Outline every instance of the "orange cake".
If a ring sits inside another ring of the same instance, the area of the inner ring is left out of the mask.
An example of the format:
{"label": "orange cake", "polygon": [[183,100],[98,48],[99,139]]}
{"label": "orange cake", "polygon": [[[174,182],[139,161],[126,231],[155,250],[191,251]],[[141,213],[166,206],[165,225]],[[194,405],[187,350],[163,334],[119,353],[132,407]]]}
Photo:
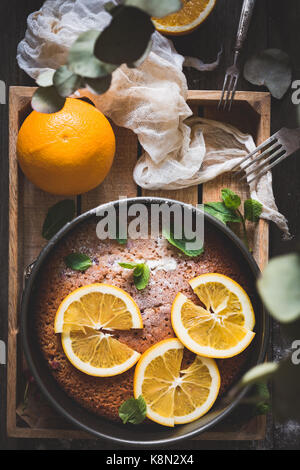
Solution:
{"label": "orange cake", "polygon": [[[116,338],[138,352],[143,353],[152,345],[164,339],[175,336],[171,323],[171,307],[177,293],[181,292],[195,302],[200,303],[187,281],[201,274],[213,272],[224,274],[239,283],[247,292],[254,305],[254,288],[253,277],[245,263],[230,243],[212,229],[207,229],[205,233],[205,250],[202,255],[195,257],[188,257],[162,238],[143,240],[128,240],[127,244],[122,245],[114,240],[98,240],[96,233],[97,220],[93,219],[80,224],[60,241],[45,263],[43,271],[38,282],[37,296],[35,300],[35,321],[40,347],[54,377],[65,392],[85,408],[104,417],[114,420],[119,420],[118,409],[123,402],[133,396],[133,383],[134,367],[123,373],[112,377],[94,377],[81,372],[70,363],[63,351],[60,335],[54,333],[54,322],[57,309],[64,298],[74,290],[82,286],[93,283],[105,283],[122,288],[134,299],[140,309],[144,327],[140,330],[118,331],[113,333]],[[217,360],[221,378],[220,397],[244,370],[251,347],[233,358]],[[145,289],[138,291],[134,285],[132,271],[121,267],[118,262],[147,262],[151,272],[150,282]],[[72,252],[79,252],[88,255],[94,263],[84,272],[74,271],[66,266],[64,258]],[[186,350],[184,356],[184,362],[189,363],[194,359],[194,354]]]}

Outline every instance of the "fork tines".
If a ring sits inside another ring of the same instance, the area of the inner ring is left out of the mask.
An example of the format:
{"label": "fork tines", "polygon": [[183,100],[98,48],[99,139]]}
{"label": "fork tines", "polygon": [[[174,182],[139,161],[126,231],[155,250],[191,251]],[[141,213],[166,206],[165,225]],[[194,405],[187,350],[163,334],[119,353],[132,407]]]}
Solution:
{"label": "fork tines", "polygon": [[[238,75],[234,74],[234,75],[227,73],[226,74],[224,80],[222,92],[220,100],[218,104],[218,110],[222,109],[223,110],[227,109],[226,108],[228,103],[229,103],[228,110],[230,111],[231,109],[236,90],[237,86],[238,79]],[[224,99],[225,91],[226,93],[226,99]]]}
{"label": "fork tines", "polygon": [[[248,170],[241,180],[248,180],[248,183],[250,183],[254,180],[261,177],[266,173],[274,166],[278,163],[285,158],[286,151],[281,144],[278,139],[276,133],[260,145],[254,150],[250,153],[240,162],[231,170],[233,171],[239,167],[241,169],[236,173],[236,177],[242,174],[246,169]],[[266,164],[269,162],[274,159],[276,159],[268,165]],[[257,165],[257,163],[262,160],[264,161]],[[255,156],[260,150],[262,152]],[[253,175],[249,180],[248,177],[253,174]]]}

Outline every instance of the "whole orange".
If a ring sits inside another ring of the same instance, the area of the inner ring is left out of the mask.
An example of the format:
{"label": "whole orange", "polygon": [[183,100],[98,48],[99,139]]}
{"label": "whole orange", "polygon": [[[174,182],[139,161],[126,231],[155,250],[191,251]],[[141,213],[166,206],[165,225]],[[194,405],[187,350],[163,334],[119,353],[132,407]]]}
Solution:
{"label": "whole orange", "polygon": [[18,134],[17,147],[18,161],[26,177],[39,188],[50,193],[58,195],[75,195],[87,192],[100,184],[109,172],[112,164],[115,152],[115,137],[111,125],[105,116],[92,105],[79,99],[67,98],[64,107],[58,112],[51,114],[41,113],[34,111],[25,119]]}

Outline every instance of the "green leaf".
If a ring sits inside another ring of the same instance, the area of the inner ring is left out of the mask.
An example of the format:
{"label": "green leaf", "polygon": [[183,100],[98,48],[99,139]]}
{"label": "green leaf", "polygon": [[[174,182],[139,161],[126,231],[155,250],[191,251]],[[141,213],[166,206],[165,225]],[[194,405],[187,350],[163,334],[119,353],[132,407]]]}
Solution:
{"label": "green leaf", "polygon": [[273,407],[275,415],[279,421],[284,421],[292,419],[300,422],[300,402],[299,398],[300,394],[300,365],[293,364],[290,356],[288,358],[280,362],[278,371],[273,380]]}
{"label": "green leaf", "polygon": [[137,8],[121,6],[113,17],[111,23],[102,31],[97,40],[95,46],[95,54],[97,58],[106,63],[118,65],[125,63],[132,64],[142,57],[146,50],[152,34],[155,29],[149,15]]}
{"label": "green leaf", "polygon": [[124,263],[123,262],[119,263],[120,266],[127,269],[135,269],[137,267],[137,263]]}
{"label": "green leaf", "polygon": [[135,424],[139,424],[145,420],[146,414],[147,406],[144,399],[141,394],[137,399],[131,398],[125,401],[119,408],[119,415],[125,425],[127,423]]}
{"label": "green leaf", "polygon": [[31,105],[34,110],[38,112],[45,113],[54,113],[60,111],[64,106],[65,102],[65,98],[61,97],[57,92],[54,86],[50,86],[48,87],[41,87],[37,89],[34,93],[31,101]]}
{"label": "green leaf", "polygon": [[53,79],[53,83],[56,89],[60,96],[65,97],[65,98],[74,93],[81,85],[82,81],[81,77],[74,73],[65,65],[59,68],[55,73]]}
{"label": "green leaf", "polygon": [[153,16],[157,18],[161,18],[168,15],[176,12],[181,9],[183,3],[179,0],[125,0],[124,4],[128,6],[136,7],[142,10],[147,13],[151,16]]}
{"label": "green leaf", "polygon": [[129,269],[133,269],[134,284],[138,290],[142,290],[143,289],[148,285],[150,277],[150,270],[147,264],[143,263],[124,263],[123,262],[119,263],[119,265],[124,268]]}
{"label": "green leaf", "polygon": [[52,86],[53,84],[53,77],[56,71],[54,70],[56,69],[50,69],[40,73],[36,81],[37,85],[41,87],[45,87]]}
{"label": "green leaf", "polygon": [[188,240],[184,238],[180,239],[175,239],[173,234],[171,230],[164,228],[163,227],[162,233],[164,237],[168,240],[168,242],[177,248],[181,251],[186,255],[190,257],[195,257],[201,255],[204,251],[203,245],[201,248],[195,250],[191,250],[186,248],[186,245],[193,242],[193,240]]}
{"label": "green leaf", "polygon": [[249,199],[244,201],[244,218],[252,222],[256,222],[259,220],[262,210],[262,204],[258,201],[253,199]]}
{"label": "green leaf", "polygon": [[245,373],[238,385],[238,389],[255,383],[264,382],[268,380],[277,372],[279,367],[277,363],[269,362],[265,362],[254,367]]}
{"label": "green leaf", "polygon": [[116,238],[117,242],[122,245],[126,244],[127,243],[127,239],[124,239]]}
{"label": "green leaf", "polygon": [[47,213],[42,229],[42,236],[47,240],[51,239],[65,224],[69,222],[74,218],[75,214],[75,204],[73,200],[66,199],[61,201],[50,207]]}
{"label": "green leaf", "polygon": [[[125,228],[124,226],[120,226],[120,221],[118,218],[117,222],[116,231],[116,239],[119,244],[123,245],[127,244],[127,227]],[[125,236],[125,238],[121,238],[121,236]]]}
{"label": "green leaf", "polygon": [[87,78],[99,78],[111,74],[116,67],[109,64],[105,64],[95,57],[94,50],[96,41],[100,34],[100,32],[95,30],[89,30],[89,31],[82,33],[73,44],[70,49],[68,59],[68,66],[74,73]]}
{"label": "green leaf", "polygon": [[135,269],[133,272],[134,279],[134,283],[136,287],[138,290],[142,290],[148,285],[150,277],[150,270],[148,265],[146,264],[139,264]]}
{"label": "green leaf", "polygon": [[223,202],[210,202],[212,203],[208,203],[204,204],[204,210],[208,213],[216,218],[225,224],[230,222],[234,223],[238,223],[243,221],[242,220],[235,212],[228,208],[227,208]]}
{"label": "green leaf", "polygon": [[267,309],[273,317],[283,323],[292,322],[300,318],[300,255],[294,253],[277,257],[271,260],[263,272],[257,283],[259,293]]}
{"label": "green leaf", "polygon": [[270,393],[268,387],[266,383],[257,383],[254,388],[254,392],[253,393],[256,398],[256,402],[253,408],[253,415],[267,415],[271,408],[270,397]]}
{"label": "green leaf", "polygon": [[89,88],[92,93],[97,94],[102,94],[106,92],[110,87],[112,79],[112,74],[105,75],[107,76],[96,78],[85,78],[85,85]]}
{"label": "green leaf", "polygon": [[142,56],[133,63],[132,64],[128,63],[127,62],[127,67],[132,68],[138,68],[145,60],[148,56],[151,50],[153,42],[151,38],[148,43],[147,47],[144,52]]}
{"label": "green leaf", "polygon": [[226,188],[221,190],[222,199],[226,207],[230,209],[235,210],[240,206],[241,202],[241,200],[239,196],[228,188]]}
{"label": "green leaf", "polygon": [[86,255],[82,253],[72,253],[65,257],[65,262],[68,267],[74,270],[79,271],[83,271],[87,270],[91,265],[92,267],[92,262],[90,258]]}
{"label": "green leaf", "polygon": [[292,80],[292,71],[289,56],[284,52],[278,49],[267,49],[250,58],[246,63],[244,67],[244,78],[254,85],[265,85],[274,97],[278,99],[282,98],[289,88]]}
{"label": "green leaf", "polygon": [[112,13],[117,7],[118,9],[118,7],[114,2],[110,1],[106,3],[105,2],[104,8],[108,13]]}

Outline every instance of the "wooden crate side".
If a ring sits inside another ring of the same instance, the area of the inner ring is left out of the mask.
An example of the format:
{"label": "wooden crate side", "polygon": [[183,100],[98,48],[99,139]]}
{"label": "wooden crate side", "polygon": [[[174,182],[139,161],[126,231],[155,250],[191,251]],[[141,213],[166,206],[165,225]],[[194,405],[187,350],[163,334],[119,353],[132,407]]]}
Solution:
{"label": "wooden crate side", "polygon": [[18,306],[19,281],[18,244],[18,172],[17,163],[15,157],[15,146],[18,130],[18,126],[15,111],[18,106],[18,99],[13,90],[10,90],[9,101],[9,195],[9,246],[8,261],[9,265],[8,286],[8,328],[7,351],[7,431],[9,436],[14,432],[16,425],[16,388],[17,366],[17,327],[18,327],[16,314]]}
{"label": "wooden crate side", "polygon": [[[253,122],[252,127],[253,131],[253,135],[257,145],[262,142],[270,136],[270,95],[267,93],[256,93],[254,98],[247,100],[250,102],[255,114],[251,115]],[[241,197],[242,201],[248,198],[250,194],[247,184],[241,182],[236,178],[234,173],[226,173],[203,185],[203,203],[220,200],[220,193],[222,188],[228,188],[238,193]],[[253,251],[253,255],[257,262],[260,269],[263,269],[268,259],[269,230],[267,221],[261,219],[257,225],[251,223],[247,223],[247,227],[250,244]],[[244,131],[249,125],[249,114],[246,113],[241,115],[237,108],[234,105],[232,111],[226,115],[227,122],[238,127]],[[216,106],[208,105],[204,105],[204,117],[217,120],[224,120],[224,112],[219,112]],[[257,123],[254,122],[256,117]],[[215,97],[218,98],[220,94]]]}
{"label": "wooden crate side", "polygon": [[[24,177],[18,167],[16,151],[16,145],[19,128],[30,111],[30,100],[35,88],[21,87],[10,87],[9,123],[10,128],[9,147],[9,285],[8,340],[7,394],[9,398],[7,402],[7,427],[9,435],[13,435],[16,428],[17,382],[17,348],[18,314],[20,306],[20,298],[23,287],[23,274],[26,267],[35,260],[47,241],[41,236],[43,222],[49,207],[66,197],[55,196],[38,189]],[[76,205],[76,198],[73,199]]]}

